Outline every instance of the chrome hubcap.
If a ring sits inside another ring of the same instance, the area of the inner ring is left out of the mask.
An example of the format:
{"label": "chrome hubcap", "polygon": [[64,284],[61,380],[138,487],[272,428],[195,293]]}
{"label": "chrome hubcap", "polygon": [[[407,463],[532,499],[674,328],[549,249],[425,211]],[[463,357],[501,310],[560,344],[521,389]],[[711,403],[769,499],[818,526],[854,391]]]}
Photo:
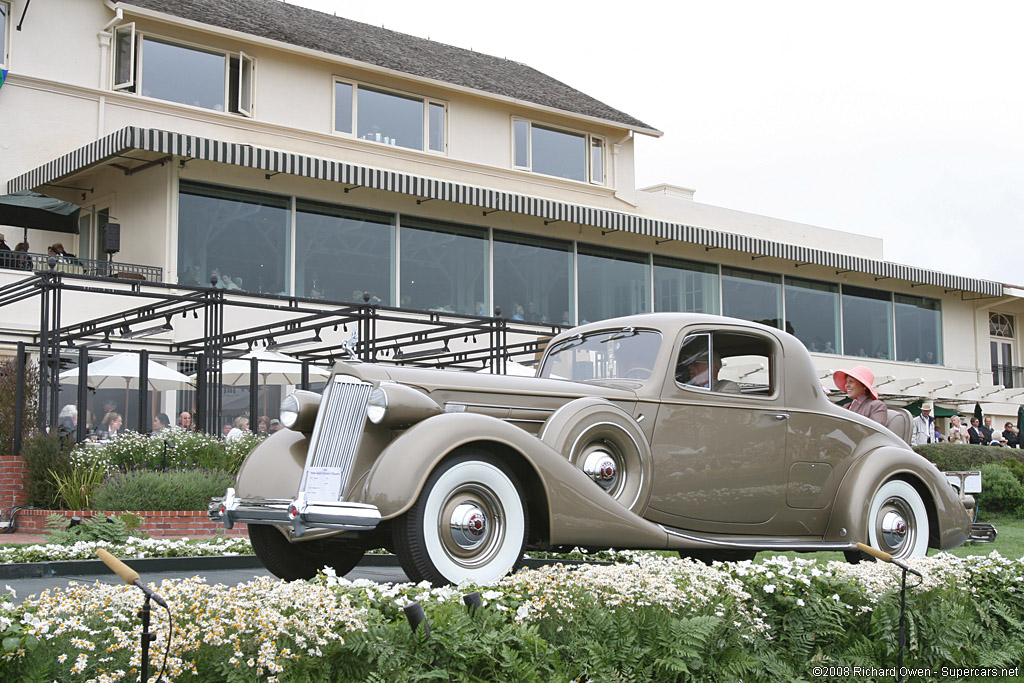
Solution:
{"label": "chrome hubcap", "polygon": [[905,539],[907,534],[907,526],[905,521],[901,515],[895,511],[889,510],[883,517],[881,525],[882,534],[885,544],[891,547],[897,547],[901,545]]}
{"label": "chrome hubcap", "polygon": [[589,453],[584,460],[583,471],[594,481],[606,491],[611,490],[616,484],[618,477],[618,466],[611,454],[604,450],[598,449]]}
{"label": "chrome hubcap", "polygon": [[488,487],[474,483],[466,483],[451,492],[442,506],[437,521],[437,530],[444,552],[450,559],[467,568],[477,567],[487,563],[500,549],[505,530],[504,510],[495,493]]}
{"label": "chrome hubcap", "polygon": [[876,521],[875,531],[881,550],[897,557],[905,557],[910,553],[917,543],[917,524],[914,512],[905,500],[897,497],[888,500],[880,507]]}
{"label": "chrome hubcap", "polygon": [[450,525],[452,540],[460,547],[464,549],[470,549],[480,544],[483,540],[487,531],[487,522],[483,509],[471,503],[463,503],[456,506],[452,513]]}

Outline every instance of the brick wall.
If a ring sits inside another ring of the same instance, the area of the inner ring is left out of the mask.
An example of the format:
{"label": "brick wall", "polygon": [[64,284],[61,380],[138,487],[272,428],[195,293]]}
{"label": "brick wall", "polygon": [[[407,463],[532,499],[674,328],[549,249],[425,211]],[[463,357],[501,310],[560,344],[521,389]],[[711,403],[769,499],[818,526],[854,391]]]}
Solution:
{"label": "brick wall", "polygon": [[[247,536],[246,524],[238,524],[232,530],[227,530],[220,524],[209,519],[205,511],[141,511],[132,513],[144,518],[140,529],[152,537],[188,537],[193,538],[210,537],[223,533],[229,536]],[[40,534],[45,532],[47,517],[51,514],[60,514],[68,518],[77,515],[84,520],[94,515],[104,516],[120,514],[121,511],[62,511],[26,509],[19,512],[17,516],[17,529],[19,533]]]}
{"label": "brick wall", "polygon": [[26,500],[22,484],[23,480],[24,465],[20,456],[0,456],[0,509],[5,510],[14,506],[24,504]]}
{"label": "brick wall", "polygon": [[[205,511],[142,511],[133,513],[143,518],[142,529],[152,537],[208,537],[224,533],[230,536],[247,536],[246,525],[240,524],[227,531],[223,526],[209,519]],[[23,478],[23,462],[19,456],[0,456],[0,509],[4,510],[26,503],[22,484]],[[16,522],[18,532],[36,534],[45,533],[47,516],[56,512],[69,518],[75,515],[86,519],[93,515],[119,514],[120,511],[63,511],[24,509],[17,514]]]}

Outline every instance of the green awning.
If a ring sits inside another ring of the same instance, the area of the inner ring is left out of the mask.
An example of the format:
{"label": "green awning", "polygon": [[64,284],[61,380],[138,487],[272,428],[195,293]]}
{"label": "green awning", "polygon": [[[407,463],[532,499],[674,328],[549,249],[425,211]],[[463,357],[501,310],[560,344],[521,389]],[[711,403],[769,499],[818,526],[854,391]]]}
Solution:
{"label": "green awning", "polygon": [[[958,411],[945,408],[939,405],[935,404],[932,413],[934,418],[939,418],[950,417],[956,415],[964,416]],[[921,414],[921,406],[924,400],[919,400],[903,406],[903,407],[911,413],[912,415],[917,416]]]}

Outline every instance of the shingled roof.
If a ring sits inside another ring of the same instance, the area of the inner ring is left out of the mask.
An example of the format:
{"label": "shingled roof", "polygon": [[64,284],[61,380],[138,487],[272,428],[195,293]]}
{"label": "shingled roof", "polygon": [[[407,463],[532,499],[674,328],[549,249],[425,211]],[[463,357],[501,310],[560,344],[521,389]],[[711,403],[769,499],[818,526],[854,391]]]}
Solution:
{"label": "shingled roof", "polygon": [[416,37],[275,0],[130,0],[119,4],[126,7],[134,6],[205,24],[328,53],[377,66],[561,110],[566,112],[605,120],[636,129],[654,130],[650,126],[524,64]]}

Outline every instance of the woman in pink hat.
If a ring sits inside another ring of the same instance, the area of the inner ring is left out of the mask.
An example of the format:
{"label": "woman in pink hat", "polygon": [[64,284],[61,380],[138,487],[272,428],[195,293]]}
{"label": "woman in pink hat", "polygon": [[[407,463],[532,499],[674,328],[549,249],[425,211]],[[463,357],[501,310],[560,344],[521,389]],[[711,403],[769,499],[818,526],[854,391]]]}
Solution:
{"label": "woman in pink hat", "polygon": [[873,387],[874,377],[873,372],[865,366],[859,365],[847,370],[839,370],[834,373],[833,378],[837,388],[845,392],[851,400],[845,407],[850,410],[867,417],[883,425],[887,425],[887,406],[878,399],[878,391]]}

